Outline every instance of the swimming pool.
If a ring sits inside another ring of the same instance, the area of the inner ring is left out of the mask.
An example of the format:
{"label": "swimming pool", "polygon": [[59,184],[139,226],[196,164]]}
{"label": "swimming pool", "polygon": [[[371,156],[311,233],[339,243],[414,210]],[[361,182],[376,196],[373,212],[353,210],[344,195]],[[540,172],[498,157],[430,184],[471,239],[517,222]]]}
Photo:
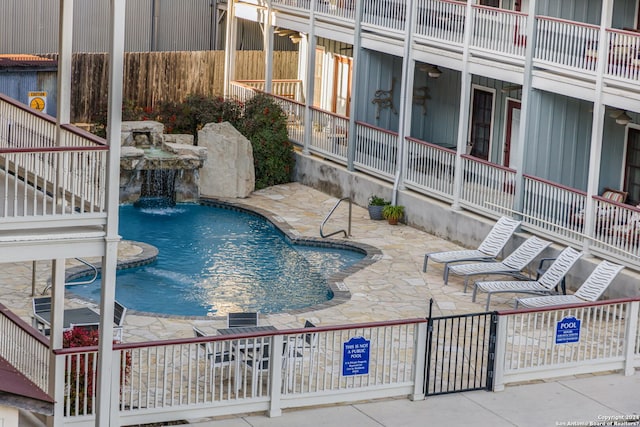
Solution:
{"label": "swimming pool", "polygon": [[[327,284],[327,278],[363,259],[366,254],[352,250],[292,244],[282,233],[262,217],[232,209],[194,204],[179,204],[172,208],[140,209],[127,204],[120,207],[120,234],[123,239],[145,242],[159,248],[158,260],[150,265],[117,271],[116,299],[128,308],[138,311],[183,316],[203,316],[222,315],[236,311],[254,311],[270,313],[299,309],[322,303],[332,298],[332,293]],[[71,293],[93,301],[99,301],[100,289],[98,281],[89,285],[75,285],[67,287]]]}

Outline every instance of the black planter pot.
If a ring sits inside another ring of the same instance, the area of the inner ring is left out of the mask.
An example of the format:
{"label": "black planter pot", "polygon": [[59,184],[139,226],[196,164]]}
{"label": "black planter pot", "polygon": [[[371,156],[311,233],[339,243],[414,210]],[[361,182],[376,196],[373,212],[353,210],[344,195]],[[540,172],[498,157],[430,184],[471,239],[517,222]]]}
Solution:
{"label": "black planter pot", "polygon": [[382,220],[383,218],[382,214],[383,206],[379,206],[369,205],[368,208],[370,219],[375,220]]}

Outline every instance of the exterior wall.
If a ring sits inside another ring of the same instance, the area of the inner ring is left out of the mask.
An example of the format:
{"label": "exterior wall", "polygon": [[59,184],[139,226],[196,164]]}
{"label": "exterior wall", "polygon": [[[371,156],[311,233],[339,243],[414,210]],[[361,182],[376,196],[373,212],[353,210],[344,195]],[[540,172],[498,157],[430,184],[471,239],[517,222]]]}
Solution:
{"label": "exterior wall", "polygon": [[17,408],[1,405],[0,406],[0,426],[5,427],[18,427],[19,423],[19,412]]}
{"label": "exterior wall", "polygon": [[[357,120],[363,121],[388,130],[398,131],[399,121],[398,113],[401,103],[400,94],[401,90],[402,58],[383,53],[363,49],[361,56],[362,65],[359,69],[361,74],[356,78],[360,79],[360,83],[355,83],[358,87],[359,93],[351,99],[356,103]],[[390,108],[379,109],[379,119],[375,119],[378,113],[377,105],[371,102],[375,99],[375,94],[377,90],[389,91],[393,86],[393,105],[395,112]]]}
{"label": "exterior wall", "polygon": [[0,92],[28,106],[28,92],[33,91],[47,91],[47,98],[46,113],[52,116],[56,116],[57,94],[57,71],[9,71],[7,72],[0,72]]}
{"label": "exterior wall", "polygon": [[[455,211],[449,205],[410,191],[399,191],[397,203],[405,207],[405,222],[412,227],[422,230],[465,247],[473,248],[478,246],[495,222],[465,210]],[[369,196],[374,194],[391,200],[393,190],[391,184],[358,172],[350,172],[344,168],[328,161],[296,152],[296,164],[294,180],[338,198],[349,196],[355,204],[365,207]],[[616,298],[637,297],[637,284],[640,279],[640,275],[626,267],[605,294],[605,298]],[[567,290],[574,292],[593,270],[600,260],[587,255],[582,257],[572,269],[567,277]],[[521,231],[515,234],[504,250],[505,255],[510,253],[530,235]],[[542,253],[541,257],[556,257],[565,247],[554,244]]]}

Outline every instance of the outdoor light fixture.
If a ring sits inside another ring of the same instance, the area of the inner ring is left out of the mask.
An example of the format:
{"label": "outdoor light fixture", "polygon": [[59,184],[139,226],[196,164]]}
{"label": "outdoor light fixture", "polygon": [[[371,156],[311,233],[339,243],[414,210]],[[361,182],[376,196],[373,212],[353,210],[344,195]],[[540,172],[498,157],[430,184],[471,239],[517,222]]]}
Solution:
{"label": "outdoor light fixture", "polygon": [[617,124],[623,125],[627,125],[631,120],[631,117],[625,112],[627,111],[622,111],[615,119]]}

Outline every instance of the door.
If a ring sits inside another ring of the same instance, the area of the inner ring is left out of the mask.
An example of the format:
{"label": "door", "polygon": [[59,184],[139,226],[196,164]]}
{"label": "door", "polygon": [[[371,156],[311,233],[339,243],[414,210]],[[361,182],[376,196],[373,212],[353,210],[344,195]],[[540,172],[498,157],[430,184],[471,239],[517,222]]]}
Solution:
{"label": "door", "polygon": [[470,141],[472,145],[471,155],[485,160],[489,160],[489,154],[491,138],[492,123],[494,99],[494,93],[474,87],[472,95],[472,105],[470,135]]}
{"label": "door", "polygon": [[623,190],[629,193],[628,194],[627,204],[638,205],[640,202],[640,129],[629,127],[628,132],[625,165],[624,173],[625,171]]}
{"label": "door", "polygon": [[505,138],[505,142],[503,156],[503,164],[505,167],[509,167],[514,164],[513,157],[518,151],[519,145],[519,134],[520,120],[521,102],[514,100],[508,100],[507,105],[507,114]]}
{"label": "door", "polygon": [[335,59],[334,80],[334,84],[332,112],[342,116],[348,117],[350,106],[351,80],[352,58],[337,55]]}

